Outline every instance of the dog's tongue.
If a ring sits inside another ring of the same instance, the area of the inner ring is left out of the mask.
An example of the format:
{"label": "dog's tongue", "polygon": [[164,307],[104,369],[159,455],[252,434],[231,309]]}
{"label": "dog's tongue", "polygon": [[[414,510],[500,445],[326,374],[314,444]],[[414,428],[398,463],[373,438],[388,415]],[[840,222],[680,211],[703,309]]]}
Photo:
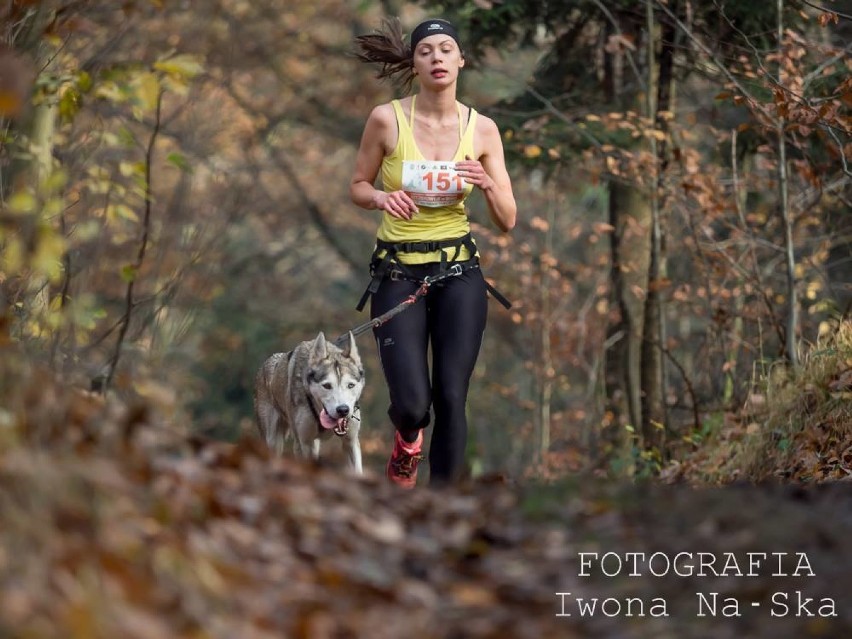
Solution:
{"label": "dog's tongue", "polygon": [[327,412],[324,407],[320,413],[320,422],[323,428],[328,429],[334,429],[339,423],[344,422],[342,418],[338,420],[332,418]]}

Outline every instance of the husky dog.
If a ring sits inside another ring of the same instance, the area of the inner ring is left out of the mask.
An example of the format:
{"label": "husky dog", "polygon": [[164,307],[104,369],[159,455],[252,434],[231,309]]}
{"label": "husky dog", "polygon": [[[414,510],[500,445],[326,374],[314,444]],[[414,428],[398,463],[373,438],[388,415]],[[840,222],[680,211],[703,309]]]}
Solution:
{"label": "husky dog", "polygon": [[270,447],[279,455],[283,453],[286,435],[292,436],[295,454],[307,458],[319,459],[321,440],[330,438],[333,433],[341,437],[349,467],[360,474],[362,470],[361,453],[359,440],[360,414],[358,402],[364,386],[364,371],[353,334],[349,333],[347,342],[342,349],[327,340],[321,331],[314,340],[302,342],[291,352],[274,354],[266,360],[256,375],[254,399],[255,415],[260,433]]}

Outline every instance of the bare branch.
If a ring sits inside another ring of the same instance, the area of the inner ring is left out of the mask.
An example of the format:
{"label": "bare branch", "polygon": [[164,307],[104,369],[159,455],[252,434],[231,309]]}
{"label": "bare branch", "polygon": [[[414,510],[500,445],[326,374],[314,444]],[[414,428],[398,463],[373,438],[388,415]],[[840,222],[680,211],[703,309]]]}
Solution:
{"label": "bare branch", "polygon": [[670,17],[670,18],[694,45],[711,60],[717,68],[758,111],[769,120],[773,120],[772,116],[765,108],[732,73],[695,34],[692,30],[688,28],[666,4],[663,0],[654,0],[659,8]]}
{"label": "bare branch", "polygon": [[822,126],[834,140],[837,145],[841,159],[843,172],[848,176],[852,177],[848,164],[848,161],[845,152],[844,146],[832,127],[825,125]]}
{"label": "bare branch", "polygon": [[825,60],[812,71],[805,76],[803,80],[803,89],[806,89],[811,82],[823,72],[828,67],[842,60],[852,52],[852,43],[840,51],[834,56]]}
{"label": "bare branch", "polygon": [[[648,91],[644,78],[637,65],[634,58],[629,50],[625,50],[625,55],[638,83],[639,87],[644,92]],[[617,35],[622,36],[622,32],[616,19],[606,6],[599,0],[591,0],[596,5],[613,27]]]}
{"label": "bare branch", "polygon": [[846,14],[833,9],[828,9],[819,5],[808,0],[800,0],[805,4],[809,6],[825,13],[837,15],[837,16],[846,20],[852,20],[852,15]]}
{"label": "bare branch", "polygon": [[534,87],[527,85],[524,89],[544,105],[548,112],[573,128],[596,147],[599,151],[602,147],[602,143],[590,133],[575,122],[561,111],[547,98],[537,91]]}
{"label": "bare branch", "polygon": [[101,393],[105,394],[112,382],[116,370],[135,304],[134,299],[134,286],[139,272],[143,264],[148,246],[152,208],[152,173],[153,153],[156,140],[160,131],[163,91],[159,91],[157,98],[155,113],[154,127],[147,146],[145,171],[145,209],[143,221],[142,235],[136,259],[131,268],[125,298],[125,310],[120,323],[119,334],[117,338],[113,354],[108,366],[106,374],[99,389]]}

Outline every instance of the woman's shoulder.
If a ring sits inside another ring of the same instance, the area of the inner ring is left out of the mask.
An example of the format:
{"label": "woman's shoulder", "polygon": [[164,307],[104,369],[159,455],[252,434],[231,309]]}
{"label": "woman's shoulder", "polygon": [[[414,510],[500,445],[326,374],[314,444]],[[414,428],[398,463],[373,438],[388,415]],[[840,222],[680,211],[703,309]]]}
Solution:
{"label": "woman's shoulder", "polygon": [[374,106],[370,114],[369,118],[379,124],[388,125],[395,123],[396,116],[393,104],[393,100]]}
{"label": "woman's shoulder", "polygon": [[476,134],[481,136],[492,137],[496,135],[499,137],[499,130],[495,121],[489,117],[477,111],[476,128]]}
{"label": "woman's shoulder", "polygon": [[374,106],[370,114],[369,118],[379,121],[386,121],[394,115],[392,102],[388,102],[380,104]]}

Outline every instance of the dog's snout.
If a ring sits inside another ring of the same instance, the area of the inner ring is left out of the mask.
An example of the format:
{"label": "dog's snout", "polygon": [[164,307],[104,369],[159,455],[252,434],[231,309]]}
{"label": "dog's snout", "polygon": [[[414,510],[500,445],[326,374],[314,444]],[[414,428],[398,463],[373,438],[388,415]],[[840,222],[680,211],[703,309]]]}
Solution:
{"label": "dog's snout", "polygon": [[341,404],[336,407],[336,413],[338,417],[346,417],[350,411],[349,406],[345,404]]}

